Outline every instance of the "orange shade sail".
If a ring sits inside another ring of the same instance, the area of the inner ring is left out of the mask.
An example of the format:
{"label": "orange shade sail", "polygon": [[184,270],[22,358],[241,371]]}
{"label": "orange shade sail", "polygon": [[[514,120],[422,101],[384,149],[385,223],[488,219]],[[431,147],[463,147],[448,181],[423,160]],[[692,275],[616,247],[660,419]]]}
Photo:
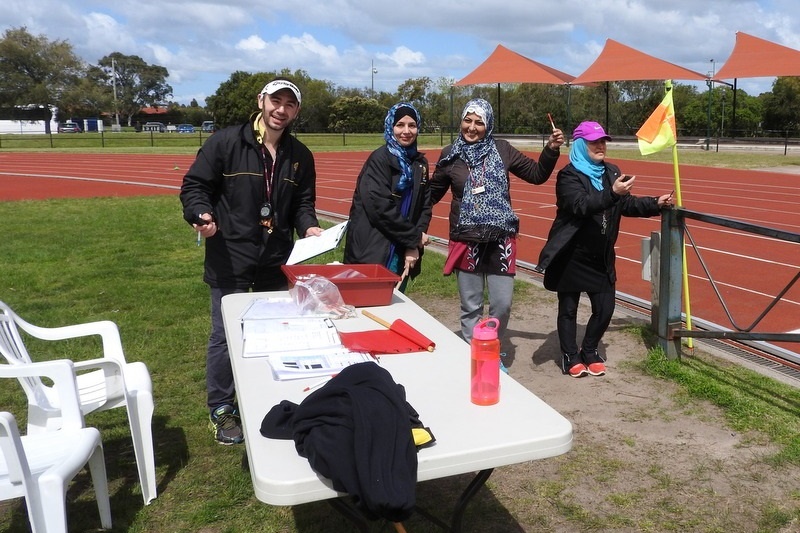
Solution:
{"label": "orange shade sail", "polygon": [[759,77],[794,76],[800,76],[800,51],[741,32],[737,32],[734,48],[730,56],[716,74],[716,79],[729,79]]}
{"label": "orange shade sail", "polygon": [[584,72],[572,80],[572,84],[583,84],[595,82],[620,81],[660,80],[668,79],[691,80],[706,80],[705,75],[641,52],[611,39],[607,39],[606,43],[600,55]]}
{"label": "orange shade sail", "polygon": [[562,85],[571,82],[575,77],[532,60],[513,51],[499,44],[489,57],[474,70],[453,85],[459,86],[481,84],[510,83],[533,83]]}

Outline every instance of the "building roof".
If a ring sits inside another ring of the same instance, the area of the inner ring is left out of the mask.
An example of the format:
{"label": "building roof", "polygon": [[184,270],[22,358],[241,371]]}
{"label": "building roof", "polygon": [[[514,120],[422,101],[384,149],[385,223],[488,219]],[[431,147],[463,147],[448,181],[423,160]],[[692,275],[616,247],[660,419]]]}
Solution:
{"label": "building roof", "polygon": [[145,107],[141,108],[140,113],[148,115],[158,115],[167,114],[168,110],[166,106],[164,107],[154,106],[156,107]]}

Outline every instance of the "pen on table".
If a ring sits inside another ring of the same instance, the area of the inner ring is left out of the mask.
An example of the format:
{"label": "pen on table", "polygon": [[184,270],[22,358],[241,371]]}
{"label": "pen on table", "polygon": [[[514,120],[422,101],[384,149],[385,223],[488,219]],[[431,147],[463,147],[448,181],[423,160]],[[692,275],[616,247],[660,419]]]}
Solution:
{"label": "pen on table", "polygon": [[317,382],[311,385],[307,386],[303,389],[303,392],[308,392],[315,389],[320,387],[326,383],[338,374],[334,374],[330,376],[328,376]]}

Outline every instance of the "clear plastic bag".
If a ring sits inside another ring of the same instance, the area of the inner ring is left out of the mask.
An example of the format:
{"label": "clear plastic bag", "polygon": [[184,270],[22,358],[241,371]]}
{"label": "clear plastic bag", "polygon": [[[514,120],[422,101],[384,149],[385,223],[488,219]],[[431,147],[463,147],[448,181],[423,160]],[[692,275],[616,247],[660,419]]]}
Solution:
{"label": "clear plastic bag", "polygon": [[354,306],[345,304],[337,286],[325,276],[311,275],[297,279],[293,288],[289,291],[295,304],[299,307],[303,315],[327,316],[331,318],[355,318],[357,314]]}

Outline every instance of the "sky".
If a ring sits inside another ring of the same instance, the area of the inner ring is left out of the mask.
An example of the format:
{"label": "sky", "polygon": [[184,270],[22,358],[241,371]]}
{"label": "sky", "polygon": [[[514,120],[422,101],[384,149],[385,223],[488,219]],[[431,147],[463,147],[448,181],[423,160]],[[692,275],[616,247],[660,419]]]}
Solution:
{"label": "sky", "polygon": [[[800,3],[796,0],[475,0],[406,0],[400,4],[382,0],[262,0],[4,0],[0,16],[0,31],[24,26],[31,34],[69,42],[78,56],[91,65],[112,52],[140,56],[145,62],[166,67],[175,102],[188,105],[194,98],[201,106],[234,71],[256,72],[303,69],[312,78],[326,80],[339,87],[395,92],[405,80],[427,76],[433,80],[458,81],[482,63],[499,44],[535,61],[577,77],[597,59],[608,38],[656,57],[704,74],[716,72],[732,52],[738,30],[800,51]],[[774,78],[739,79],[736,86],[754,96],[771,89]]]}

